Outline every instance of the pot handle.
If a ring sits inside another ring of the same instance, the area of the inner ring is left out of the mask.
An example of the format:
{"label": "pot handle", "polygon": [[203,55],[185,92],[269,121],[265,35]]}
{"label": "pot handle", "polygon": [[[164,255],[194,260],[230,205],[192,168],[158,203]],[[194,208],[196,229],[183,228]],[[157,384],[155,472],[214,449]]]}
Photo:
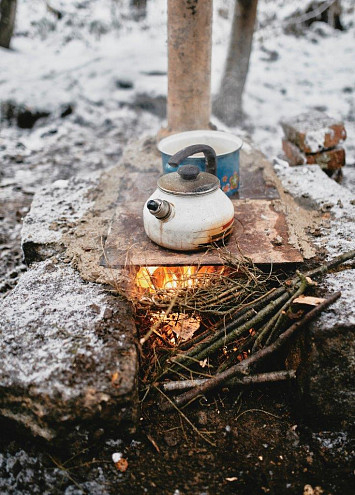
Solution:
{"label": "pot handle", "polygon": [[168,164],[174,167],[178,167],[178,166],[182,161],[190,156],[200,152],[204,153],[206,161],[206,172],[216,175],[217,167],[217,160],[215,150],[210,146],[202,144],[195,144],[187,147],[181,150],[174,155],[169,159]]}

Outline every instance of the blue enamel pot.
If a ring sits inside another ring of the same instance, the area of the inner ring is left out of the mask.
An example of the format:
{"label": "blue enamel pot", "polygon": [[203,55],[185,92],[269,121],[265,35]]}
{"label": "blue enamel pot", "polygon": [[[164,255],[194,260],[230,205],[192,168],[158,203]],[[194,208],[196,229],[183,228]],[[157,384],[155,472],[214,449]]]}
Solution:
{"label": "blue enamel pot", "polygon": [[[229,196],[231,196],[238,191],[239,183],[239,155],[242,144],[242,140],[238,137],[231,134],[219,131],[205,130],[196,130],[175,134],[161,140],[157,146],[162,156],[163,173],[176,172],[177,168],[168,163],[169,159],[180,150],[189,146],[198,144],[202,144],[210,146],[215,150],[217,158],[217,169],[216,174],[220,181],[222,190]],[[182,161],[178,166],[189,164],[197,165],[204,172],[206,168],[206,162],[203,152],[199,154],[189,157]]]}

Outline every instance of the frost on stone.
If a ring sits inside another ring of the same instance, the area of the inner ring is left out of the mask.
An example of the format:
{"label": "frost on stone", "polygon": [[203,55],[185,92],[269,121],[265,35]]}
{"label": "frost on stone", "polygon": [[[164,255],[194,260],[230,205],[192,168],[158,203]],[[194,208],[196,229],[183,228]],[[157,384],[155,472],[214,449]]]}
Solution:
{"label": "frost on stone", "polygon": [[[0,313],[1,328],[0,345],[0,409],[2,414],[22,422],[32,422],[31,429],[44,436],[43,421],[62,421],[93,417],[100,412],[104,403],[106,408],[126,401],[135,393],[136,371],[136,354],[133,338],[134,327],[126,307],[117,305],[104,292],[100,286],[90,283],[84,283],[71,267],[56,265],[49,261],[35,264],[32,269],[25,273],[16,287],[4,300]],[[108,307],[112,310],[114,321],[106,321],[105,312]],[[119,377],[113,384],[112,379],[114,373]]]}
{"label": "frost on stone", "polygon": [[58,180],[52,184],[43,188],[34,197],[30,211],[24,219],[21,237],[23,250],[25,255],[26,261],[30,262],[47,258],[57,252],[62,251],[61,240],[63,233],[67,232],[70,225],[72,226],[79,221],[88,210],[93,207],[94,203],[89,194],[91,189],[98,185],[100,173],[95,173],[85,179],[81,178],[73,178],[69,180]]}
{"label": "frost on stone", "polygon": [[312,165],[306,165],[295,167],[289,167],[287,162],[279,159],[275,161],[275,170],[282,183],[283,187],[299,202],[307,207],[316,209],[323,213],[330,213],[329,227],[322,227],[322,236],[314,240],[314,244],[327,248],[329,258],[350,250],[355,249],[355,213],[354,196],[350,191],[327,176],[318,166]]}
{"label": "frost on stone", "polygon": [[305,144],[309,147],[311,152],[314,153],[323,149],[324,148],[325,134],[334,135],[334,131],[328,127],[324,127],[320,126],[320,127],[307,132],[305,139]]}
{"label": "frost on stone", "polygon": [[346,134],[343,123],[319,111],[310,111],[291,118],[285,119],[281,122],[284,132],[287,138],[301,149],[307,153],[316,153],[325,149],[333,147],[346,138]]}
{"label": "frost on stone", "polygon": [[320,328],[335,328],[340,326],[344,327],[355,328],[355,310],[353,302],[354,297],[355,277],[355,271],[352,269],[348,269],[343,271],[326,275],[322,281],[321,286],[328,291],[332,293],[341,291],[341,297],[326,311],[319,316],[318,323]]}

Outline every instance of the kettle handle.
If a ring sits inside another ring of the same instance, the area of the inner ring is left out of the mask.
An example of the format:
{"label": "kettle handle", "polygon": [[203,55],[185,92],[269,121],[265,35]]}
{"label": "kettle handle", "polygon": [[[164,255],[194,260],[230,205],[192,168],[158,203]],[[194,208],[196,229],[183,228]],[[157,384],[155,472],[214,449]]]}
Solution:
{"label": "kettle handle", "polygon": [[178,167],[178,166],[182,161],[190,156],[200,152],[204,153],[206,161],[206,172],[216,175],[217,167],[217,160],[215,150],[210,146],[203,144],[195,144],[187,147],[181,150],[174,155],[169,159],[168,164],[174,167]]}

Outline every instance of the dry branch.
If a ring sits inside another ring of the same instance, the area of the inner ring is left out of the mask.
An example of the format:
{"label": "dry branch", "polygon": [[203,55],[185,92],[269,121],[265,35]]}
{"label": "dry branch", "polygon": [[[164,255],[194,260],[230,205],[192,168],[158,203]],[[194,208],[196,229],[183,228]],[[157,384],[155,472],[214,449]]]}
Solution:
{"label": "dry branch", "polygon": [[[283,333],[282,333],[274,343],[260,350],[241,362],[235,365],[221,373],[209,379],[201,385],[187,392],[180,395],[175,401],[175,406],[180,407],[192,401],[198,396],[202,395],[215,388],[225,383],[232,378],[239,374],[247,373],[251,366],[262,361],[277,351],[294,335],[296,331],[316,317],[322,311],[334,302],[340,297],[341,293],[337,292],[306,314],[303,318],[292,325]],[[161,407],[164,410],[171,410],[171,403],[163,403]]]}
{"label": "dry branch", "polygon": [[284,293],[275,300],[270,302],[266,307],[261,310],[252,318],[240,326],[238,326],[228,333],[223,332],[221,337],[206,346],[203,346],[200,352],[191,354],[181,355],[171,360],[175,364],[179,364],[189,362],[192,360],[202,360],[220,348],[225,346],[229,343],[254,327],[261,324],[268,317],[288,300],[289,296],[289,293]]}
{"label": "dry branch", "polygon": [[[161,381],[162,377],[171,373],[183,380],[194,377],[201,378],[219,375],[230,367],[237,365],[240,360],[249,356],[260,347],[269,346],[290,323],[288,309],[296,297],[305,290],[310,282],[306,277],[319,277],[345,262],[355,258],[355,250],[343,254],[325,264],[281,282],[276,275],[266,274],[253,265],[251,261],[245,258],[234,260],[224,259],[225,264],[220,272],[202,271],[203,285],[187,283],[187,279],[182,279],[181,287],[176,290],[160,288],[154,285],[162,275],[152,276],[150,281],[154,286],[155,292],[145,293],[143,306],[138,299],[141,293],[137,292],[135,301],[142,323],[141,331],[144,339],[153,334],[149,345],[143,348],[145,367],[143,383],[147,385]],[[220,312],[223,317],[218,321],[214,318],[202,320],[206,329],[185,342],[177,343],[179,338],[172,325],[166,325],[165,318],[159,316],[173,311],[172,315],[189,314],[185,309],[191,304],[198,315],[200,308],[206,308],[211,302],[216,313]],[[196,267],[194,278],[201,280],[198,270],[204,267]],[[223,298],[218,307],[218,297]],[[161,321],[161,326],[157,321],[153,323],[155,318]],[[208,372],[203,368],[208,365]],[[244,369],[240,366],[239,372]]]}
{"label": "dry branch", "polygon": [[[227,382],[226,385],[231,386],[248,386],[263,383],[267,383],[285,381],[297,378],[295,370],[290,370],[288,371],[277,371],[247,376],[240,378],[234,378]],[[193,380],[187,380],[173,381],[162,383],[161,386],[164,391],[175,391],[191,389],[191,388],[203,385],[208,379],[195,379]]]}

